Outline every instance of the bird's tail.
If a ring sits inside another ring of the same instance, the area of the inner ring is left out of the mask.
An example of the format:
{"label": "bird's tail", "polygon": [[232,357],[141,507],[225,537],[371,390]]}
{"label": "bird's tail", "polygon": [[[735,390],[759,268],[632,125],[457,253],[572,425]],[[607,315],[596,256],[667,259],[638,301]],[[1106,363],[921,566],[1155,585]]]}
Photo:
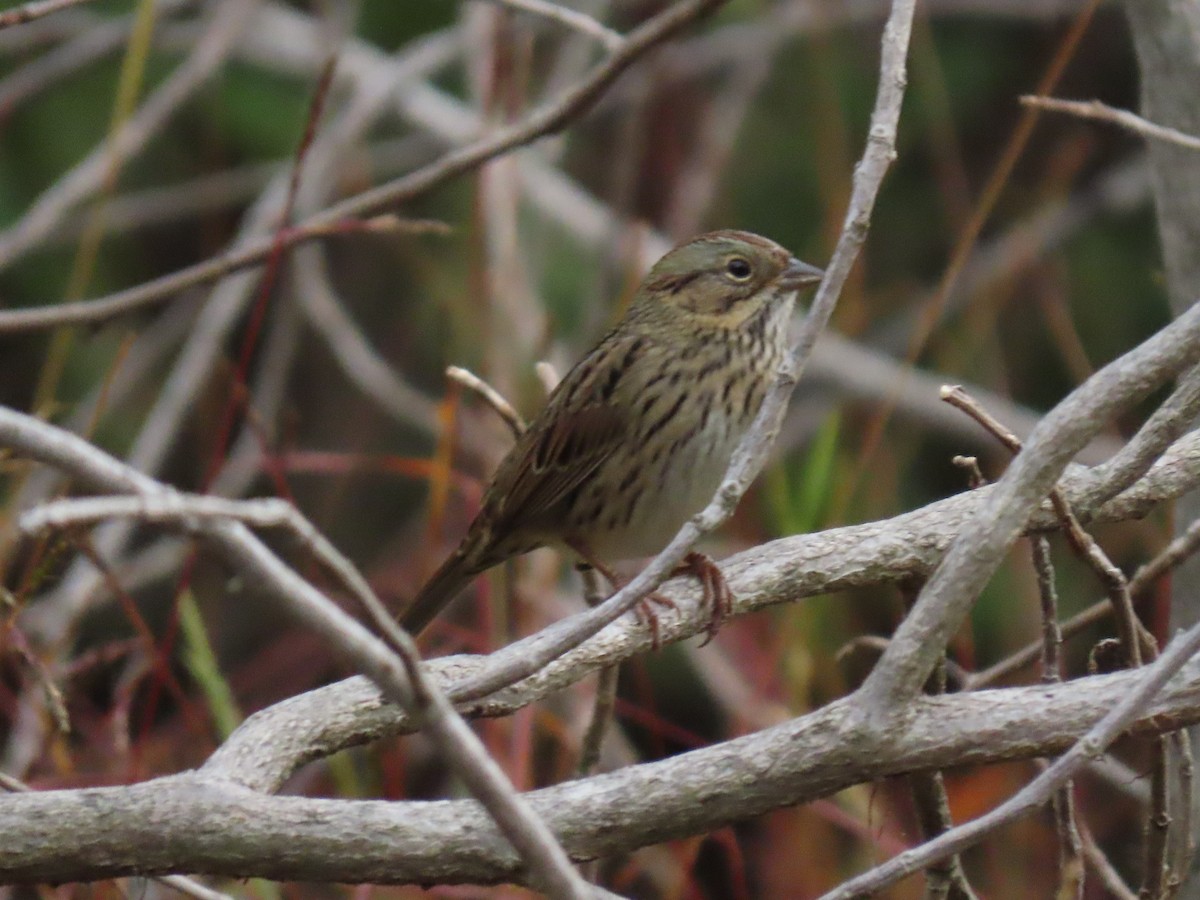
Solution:
{"label": "bird's tail", "polygon": [[415,637],[423,631],[445,606],[449,604],[477,573],[467,562],[466,554],[461,547],[451,555],[425,584],[399,618],[400,625]]}

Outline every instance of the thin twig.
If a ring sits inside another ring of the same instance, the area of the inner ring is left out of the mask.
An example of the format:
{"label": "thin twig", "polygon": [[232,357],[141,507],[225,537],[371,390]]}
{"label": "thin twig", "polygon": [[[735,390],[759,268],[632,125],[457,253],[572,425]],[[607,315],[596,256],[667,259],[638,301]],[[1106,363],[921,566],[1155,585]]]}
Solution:
{"label": "thin twig", "polygon": [[[173,275],[165,276],[99,300],[74,301],[46,307],[0,311],[0,334],[39,330],[64,325],[81,324],[103,320],[135,311],[192,287],[203,285],[239,271],[261,265],[274,248],[282,251],[310,241],[349,234],[382,232],[413,235],[444,235],[450,231],[446,223],[429,220],[400,220],[390,214],[364,219],[347,219],[279,229],[271,245],[255,242],[254,247],[263,249],[264,253],[251,255],[235,249]],[[171,286],[165,295],[157,290],[169,281]]]}
{"label": "thin twig", "polygon": [[[950,830],[953,826],[943,773],[939,770],[911,774],[907,779],[915,807],[923,838],[929,840]],[[968,881],[959,856],[953,855],[926,868],[926,900],[978,900]],[[925,687],[926,693],[932,695],[946,694],[948,657],[944,656],[931,675]],[[906,609],[910,609],[919,593],[920,580],[910,580],[900,586]]]}
{"label": "thin twig", "polygon": [[962,469],[967,473],[968,479],[968,487],[973,490],[987,484],[987,480],[980,469],[977,457],[973,456],[967,456],[957,455],[951,458],[951,463],[957,467]]}
{"label": "thin twig", "polygon": [[[953,826],[942,772],[937,771],[930,773],[916,773],[907,779],[921,826],[922,835],[927,840],[947,831]],[[975,900],[976,896],[965,876],[960,857],[955,855],[929,866],[925,872],[927,883],[925,895],[926,900]]]}
{"label": "thin twig", "polygon": [[1174,770],[1178,781],[1177,789],[1173,791],[1169,799],[1173,801],[1169,808],[1174,808],[1173,821],[1176,846],[1169,849],[1170,861],[1168,876],[1168,886],[1175,890],[1184,883],[1190,863],[1195,854],[1195,835],[1192,828],[1194,777],[1194,758],[1192,753],[1190,732],[1186,729],[1181,729],[1170,734],[1175,762]]}
{"label": "thin twig", "polygon": [[1107,891],[1114,900],[1138,900],[1137,894],[1130,889],[1084,823],[1079,822],[1079,831],[1084,858],[1099,878]]}
{"label": "thin twig", "polygon": [[299,536],[306,538],[308,529],[295,527],[295,516],[299,513],[291,504],[278,498],[235,500],[209,495],[188,495],[172,491],[159,494],[98,496],[57,499],[24,512],[18,520],[18,528],[29,537],[46,530],[93,524],[104,519],[132,517],[150,523],[180,523],[192,528],[201,520],[232,519],[253,527],[264,528],[286,526],[296,531]]}
{"label": "thin twig", "polygon": [[446,370],[447,377],[479,395],[491,407],[510,429],[515,437],[520,437],[526,429],[526,423],[520,415],[504,397],[496,389],[467,369],[456,366],[449,366]]}
{"label": "thin twig", "polygon": [[0,14],[0,30],[24,24],[43,17],[91,1],[89,0],[35,0]]}
{"label": "thin twig", "polygon": [[[953,825],[942,771],[914,773],[907,779],[918,816],[923,837],[927,840],[950,830]],[[928,866],[925,872],[927,883],[925,900],[976,900],[977,896],[968,881],[959,856],[954,855]]]}
{"label": "thin twig", "polygon": [[1042,629],[1041,679],[1043,683],[1056,683],[1062,680],[1061,675],[1060,652],[1062,637],[1058,624],[1057,610],[1058,606],[1053,567],[1048,540],[1044,536],[1038,535],[1030,539],[1031,551],[1039,592]]}
{"label": "thin twig", "polygon": [[[1154,659],[1157,653],[1156,643],[1137,618],[1133,608],[1128,580],[1097,543],[1082,527],[1060,488],[1056,486],[1050,490],[1050,499],[1071,547],[1093,570],[1108,592],[1111,605],[1115,611],[1122,651],[1128,668],[1137,668],[1142,664],[1143,650],[1147,659]],[[1170,756],[1168,738],[1162,735],[1154,741],[1150,796],[1144,852],[1144,879],[1141,895],[1150,898],[1162,898],[1169,865],[1170,825],[1168,787]],[[1014,453],[1021,452],[1022,442],[959,387],[947,387],[942,390],[942,399],[968,414],[992,433]],[[1050,630],[1045,636],[1044,660],[1048,654],[1055,663],[1053,678],[1057,681],[1057,613],[1052,591],[1043,582],[1053,576],[1049,566],[1048,545],[1042,544],[1043,555],[1037,555],[1038,542],[1045,538],[1035,538],[1035,563],[1039,568],[1039,586],[1043,588],[1043,627]],[[1078,834],[1072,822],[1064,824],[1062,849],[1065,875],[1078,872]],[[1055,810],[1069,810],[1071,800],[1060,793]],[[1200,381],[1196,373],[1191,373],[1178,393]],[[1082,891],[1082,883],[1075,887],[1076,894]],[[1062,790],[1070,792],[1069,781]],[[1049,670],[1043,669],[1043,681]]]}
{"label": "thin twig", "polygon": [[1152,748],[1152,759],[1150,775],[1150,803],[1146,817],[1143,854],[1143,882],[1138,896],[1152,900],[1162,900],[1166,895],[1164,891],[1168,874],[1168,858],[1171,835],[1171,823],[1168,794],[1170,777],[1169,753],[1166,735],[1155,738]]}
{"label": "thin twig", "polygon": [[1073,781],[1067,781],[1053,796],[1051,801],[1056,830],[1059,840],[1059,882],[1055,897],[1059,900],[1083,900],[1085,884],[1085,868],[1083,858],[1083,848],[1074,798]]}
{"label": "thin twig", "polygon": [[[1058,606],[1054,571],[1048,538],[1037,534],[1030,541],[1032,559],[1039,591],[1042,632],[1042,681],[1049,685],[1061,682],[1060,648],[1062,639],[1058,624]],[[1055,896],[1060,900],[1079,899],[1083,897],[1084,871],[1081,859],[1081,840],[1075,814],[1073,783],[1069,781],[1054,796],[1052,803],[1055,823],[1059,844],[1059,886]]]}
{"label": "thin twig", "polygon": [[[1154,584],[1160,577],[1180,565],[1200,549],[1200,519],[1192,522],[1184,532],[1176,537],[1156,556],[1135,572],[1129,583],[1129,593],[1135,597]],[[1019,650],[985,670],[971,674],[965,686],[968,691],[990,686],[1019,671],[1037,660],[1042,648],[1041,641],[1032,641]],[[1109,599],[1098,601],[1059,625],[1063,639],[1071,637],[1107,619],[1114,611]]]}
{"label": "thin twig", "polygon": [[[1128,667],[1135,668],[1142,664],[1143,647],[1152,659],[1154,651],[1154,640],[1137,619],[1132,604],[1128,581],[1081,525],[1066,500],[1061,488],[1055,486],[1050,490],[1049,497],[1071,547],[1093,570],[1108,592],[1116,615],[1118,631]],[[996,437],[1014,454],[1021,453],[1024,444],[1010,430],[992,416],[959,386],[944,386],[941,392],[941,399],[969,415]]]}
{"label": "thin twig", "polygon": [[[619,667],[615,665],[602,668],[599,672],[594,706],[587,730],[581,743],[580,757],[576,772],[577,777],[585,777],[593,773],[599,761],[601,746],[614,709]],[[605,597],[596,571],[588,565],[580,569],[584,584],[584,598],[590,608],[604,601]]]}
{"label": "thin twig", "polygon": [[56,682],[52,673],[30,644],[24,633],[14,627],[6,633],[7,640],[32,673],[56,727],[60,734],[67,735],[71,733],[70,717],[63,693]]}
{"label": "thin twig", "polygon": [[577,10],[551,3],[546,0],[487,0],[494,4],[554,21],[600,42],[608,52],[614,52],[619,49],[624,40],[622,35],[604,25],[592,17]]}
{"label": "thin twig", "polygon": [[1187,134],[1176,129],[1156,124],[1132,112],[1113,107],[1098,100],[1086,101],[1076,101],[1033,95],[1022,95],[1019,100],[1023,105],[1071,115],[1081,118],[1108,122],[1146,138],[1168,142],[1193,150],[1200,150],[1200,137]]}

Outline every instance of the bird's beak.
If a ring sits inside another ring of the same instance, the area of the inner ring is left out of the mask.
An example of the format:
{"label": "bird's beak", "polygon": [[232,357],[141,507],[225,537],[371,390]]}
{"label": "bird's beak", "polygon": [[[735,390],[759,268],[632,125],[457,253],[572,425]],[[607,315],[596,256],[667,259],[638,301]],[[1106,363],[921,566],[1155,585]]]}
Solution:
{"label": "bird's beak", "polygon": [[792,256],[787,267],[781,275],[781,281],[784,287],[790,289],[795,289],[819,283],[824,275],[823,271]]}

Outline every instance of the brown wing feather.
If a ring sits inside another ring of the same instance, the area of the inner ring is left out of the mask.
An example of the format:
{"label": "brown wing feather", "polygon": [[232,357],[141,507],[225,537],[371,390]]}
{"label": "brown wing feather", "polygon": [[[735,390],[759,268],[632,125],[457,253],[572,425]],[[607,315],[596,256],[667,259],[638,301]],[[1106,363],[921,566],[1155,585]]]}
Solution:
{"label": "brown wing feather", "polygon": [[625,416],[613,406],[593,406],[561,412],[521,459],[505,498],[497,531],[507,531],[536,520],[548,513],[575,488],[589,478],[619,443],[625,432]]}
{"label": "brown wing feather", "polygon": [[485,497],[483,507],[460,546],[422,588],[399,620],[405,627],[418,634],[442,610],[475,575],[517,553],[529,549],[539,541],[538,531],[554,532],[561,523],[563,509],[556,509],[572,490],[587,480],[627,436],[627,416],[612,400],[625,369],[642,347],[636,339],[627,339],[615,333],[605,339],[598,351],[579,363],[552,394],[541,414],[536,418],[502,462]]}
{"label": "brown wing feather", "polygon": [[501,465],[488,496],[495,504],[490,516],[497,538],[540,521],[554,521],[557,506],[579,485],[586,482],[628,435],[628,411],[612,401],[622,374],[645,341],[641,339],[612,334],[592,354],[573,369],[554,392],[545,408]]}

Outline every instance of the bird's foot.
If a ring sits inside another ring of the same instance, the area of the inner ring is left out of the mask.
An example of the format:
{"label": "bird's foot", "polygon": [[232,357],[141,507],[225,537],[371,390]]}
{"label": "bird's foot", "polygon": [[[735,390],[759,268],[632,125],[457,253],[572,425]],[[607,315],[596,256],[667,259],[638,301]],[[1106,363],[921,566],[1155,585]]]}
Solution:
{"label": "bird's foot", "polygon": [[677,605],[674,600],[658,592],[654,592],[649,594],[635,605],[634,610],[635,616],[639,624],[647,624],[651,632],[651,646],[653,650],[661,649],[659,617],[653,606],[657,605],[671,609],[677,609]]}
{"label": "bird's foot", "polygon": [[683,563],[673,572],[671,576],[693,575],[700,581],[703,591],[704,602],[709,606],[710,614],[707,630],[707,636],[701,646],[706,645],[715,637],[724,621],[732,611],[734,596],[724,576],[714,561],[704,553],[692,550],[685,558]]}
{"label": "bird's foot", "polygon": [[[638,623],[647,625],[651,631],[652,649],[656,650],[661,649],[661,640],[659,616],[653,606],[665,607],[673,610],[678,608],[674,600],[656,591],[643,598],[634,606],[633,610]],[[574,541],[567,544],[579,555],[582,565],[596,570],[609,582],[615,592],[619,591],[628,584],[628,580],[617,574],[613,569],[596,559],[582,542]],[[698,556],[705,560],[709,559],[701,554],[689,554],[684,567],[688,571],[694,571],[686,564],[692,556]],[[715,564],[709,563],[715,570]]]}

